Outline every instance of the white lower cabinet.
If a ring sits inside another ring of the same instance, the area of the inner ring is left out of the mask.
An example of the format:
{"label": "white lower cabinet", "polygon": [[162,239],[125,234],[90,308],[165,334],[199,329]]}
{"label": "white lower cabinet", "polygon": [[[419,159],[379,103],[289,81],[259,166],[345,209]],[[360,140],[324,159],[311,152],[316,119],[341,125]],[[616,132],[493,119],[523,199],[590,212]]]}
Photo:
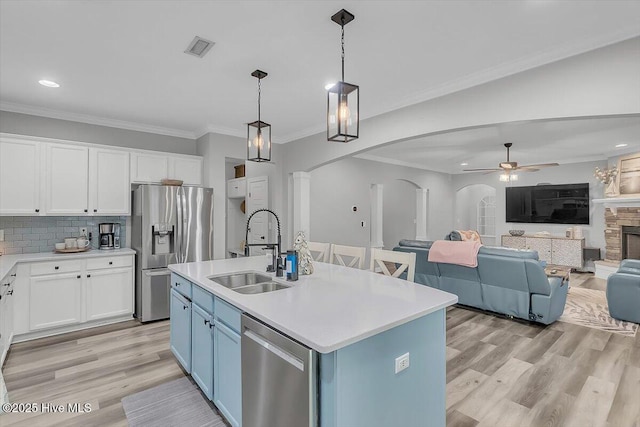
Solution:
{"label": "white lower cabinet", "polygon": [[31,277],[29,287],[29,327],[31,331],[79,323],[82,321],[82,275],[78,272]]}
{"label": "white lower cabinet", "polygon": [[131,272],[131,267],[111,270],[90,270],[87,272],[86,291],[86,320],[90,321],[129,314],[133,312],[133,278]]}
{"label": "white lower cabinet", "polygon": [[14,331],[19,341],[45,336],[128,319],[133,315],[134,295],[133,255],[111,255],[102,257],[75,258],[70,260],[35,262],[19,266],[18,271],[20,277],[14,285],[15,300]]}

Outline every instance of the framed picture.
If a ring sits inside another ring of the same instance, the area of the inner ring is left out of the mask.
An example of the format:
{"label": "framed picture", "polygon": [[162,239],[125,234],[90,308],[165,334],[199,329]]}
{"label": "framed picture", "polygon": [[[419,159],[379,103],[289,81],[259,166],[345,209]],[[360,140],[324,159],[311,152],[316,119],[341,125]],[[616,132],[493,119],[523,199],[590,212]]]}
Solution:
{"label": "framed picture", "polygon": [[640,153],[634,154],[622,157],[618,161],[618,173],[616,179],[616,186],[618,191],[619,197],[640,197]]}

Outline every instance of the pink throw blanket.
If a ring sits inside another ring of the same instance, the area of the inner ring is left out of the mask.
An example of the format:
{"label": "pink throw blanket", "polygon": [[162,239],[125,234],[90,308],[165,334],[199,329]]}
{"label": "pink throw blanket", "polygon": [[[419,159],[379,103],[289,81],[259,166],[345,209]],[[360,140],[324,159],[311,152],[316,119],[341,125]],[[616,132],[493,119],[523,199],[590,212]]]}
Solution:
{"label": "pink throw blanket", "polygon": [[477,241],[458,241],[439,240],[434,241],[429,251],[428,261],[442,263],[455,264],[470,267],[477,267],[478,263],[477,258],[478,251],[482,245]]}

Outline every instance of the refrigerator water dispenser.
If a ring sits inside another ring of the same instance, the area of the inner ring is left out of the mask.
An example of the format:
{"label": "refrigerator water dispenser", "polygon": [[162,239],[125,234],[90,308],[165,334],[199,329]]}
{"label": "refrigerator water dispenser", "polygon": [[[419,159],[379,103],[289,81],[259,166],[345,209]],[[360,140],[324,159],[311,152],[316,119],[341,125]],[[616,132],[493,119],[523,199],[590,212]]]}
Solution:
{"label": "refrigerator water dispenser", "polygon": [[174,253],[174,226],[167,224],[156,224],[152,226],[152,255],[158,255],[169,254]]}

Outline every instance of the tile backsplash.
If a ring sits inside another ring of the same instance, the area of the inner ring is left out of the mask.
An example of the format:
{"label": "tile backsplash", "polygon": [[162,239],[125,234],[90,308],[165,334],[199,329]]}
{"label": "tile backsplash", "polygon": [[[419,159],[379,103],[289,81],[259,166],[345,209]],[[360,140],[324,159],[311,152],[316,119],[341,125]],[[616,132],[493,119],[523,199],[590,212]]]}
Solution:
{"label": "tile backsplash", "polygon": [[0,243],[0,253],[7,254],[13,254],[43,252],[53,251],[56,243],[62,242],[67,237],[79,237],[81,228],[87,228],[88,232],[92,234],[91,247],[97,249],[99,245],[99,239],[98,224],[103,223],[119,223],[121,227],[120,238],[122,247],[126,247],[127,225],[127,217],[105,216],[80,217],[72,216],[39,217],[19,216],[12,217],[2,216],[0,220],[0,230],[4,230],[4,241]]}

